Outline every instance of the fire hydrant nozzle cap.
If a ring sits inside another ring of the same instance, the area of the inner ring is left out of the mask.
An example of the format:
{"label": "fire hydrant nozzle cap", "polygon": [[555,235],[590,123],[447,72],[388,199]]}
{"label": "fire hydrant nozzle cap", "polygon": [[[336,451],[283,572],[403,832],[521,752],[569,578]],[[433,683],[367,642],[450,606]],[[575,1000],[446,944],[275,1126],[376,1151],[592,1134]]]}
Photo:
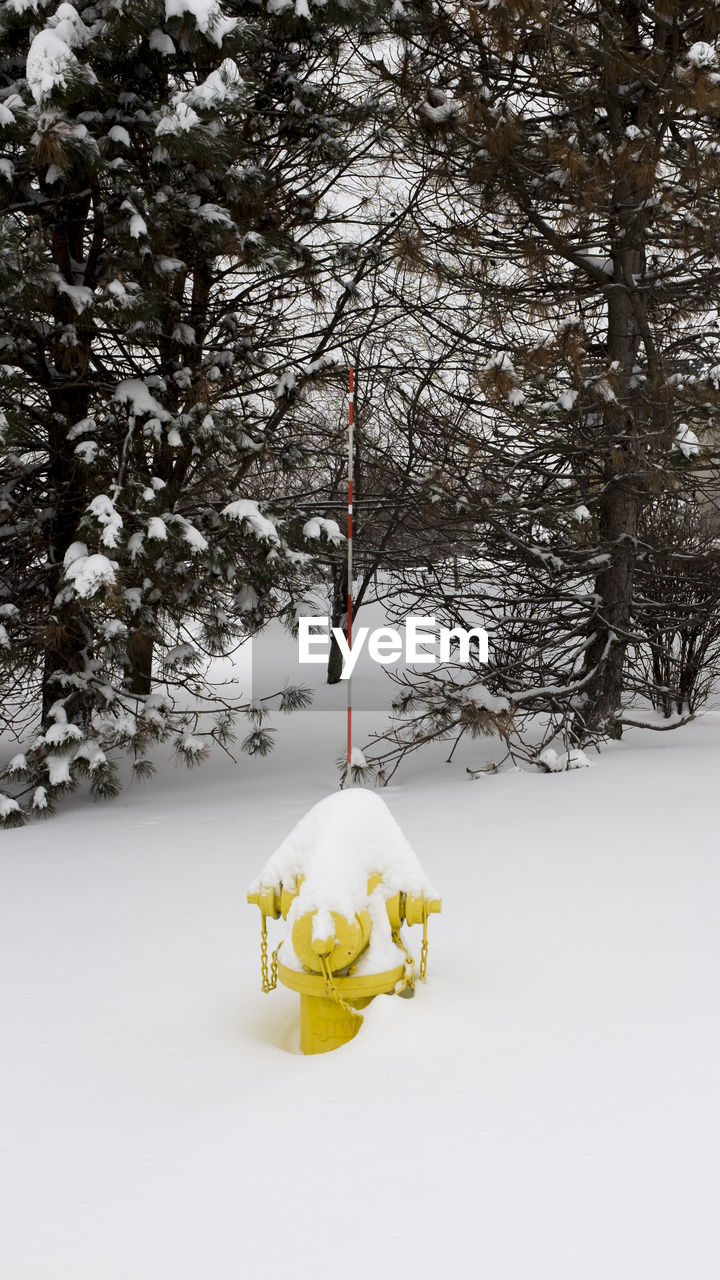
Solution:
{"label": "fire hydrant nozzle cap", "polygon": [[310,945],[313,952],[319,956],[325,956],[331,953],[335,945],[335,938],[329,938],[327,939],[312,939]]}

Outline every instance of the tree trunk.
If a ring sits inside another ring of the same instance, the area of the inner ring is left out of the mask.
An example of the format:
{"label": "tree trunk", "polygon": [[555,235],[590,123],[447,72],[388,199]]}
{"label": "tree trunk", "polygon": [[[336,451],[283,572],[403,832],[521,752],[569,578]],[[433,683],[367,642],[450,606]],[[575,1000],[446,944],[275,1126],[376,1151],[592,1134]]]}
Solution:
{"label": "tree trunk", "polygon": [[[614,399],[607,407],[603,424],[605,463],[603,489],[598,508],[599,545],[608,559],[596,576],[594,587],[599,606],[590,624],[590,643],[586,651],[585,672],[593,672],[579,719],[583,731],[580,735],[600,733],[618,739],[623,729],[617,715],[622,703],[624,665],[631,624],[639,517],[645,500],[644,469],[644,431],[647,406],[631,389],[631,379],[640,343],[640,319],[638,308],[644,307],[637,294],[632,297],[633,282],[642,276],[645,264],[644,247],[632,247],[632,237],[638,230],[630,220],[624,228],[620,219],[623,236],[615,242],[613,287],[608,294],[608,319],[607,342],[608,365],[615,370]],[[624,183],[616,193],[616,208],[633,207],[640,197]]]}
{"label": "tree trunk", "polygon": [[[344,629],[342,630],[347,637],[347,566],[344,565],[338,569],[334,568],[332,577],[333,589],[331,626]],[[331,631],[331,643],[328,661],[327,678],[327,684],[335,684],[340,682],[343,663],[342,653],[335,637]]]}
{"label": "tree trunk", "polygon": [[125,683],[129,692],[141,698],[151,694],[152,684],[153,638],[143,629],[137,629],[129,633],[127,645],[128,671]]}
{"label": "tree trunk", "polygon": [[87,415],[88,395],[84,388],[66,388],[50,395],[53,419],[49,435],[48,489],[52,497],[55,513],[48,527],[47,544],[48,571],[47,578],[48,613],[43,640],[45,653],[42,681],[42,718],[45,725],[51,707],[59,698],[64,697],[66,714],[71,721],[83,718],[86,700],[83,690],[65,680],[85,673],[92,642],[83,604],[76,598],[58,603],[65,553],[78,536],[78,527],[86,506],[86,486],[83,466],[74,455],[72,443],[67,442],[67,432],[72,424]]}
{"label": "tree trunk", "polygon": [[[61,697],[65,699],[65,710],[69,720],[83,720],[87,712],[87,697],[81,684],[71,679],[85,673],[92,650],[92,632],[83,603],[75,597],[63,602],[58,600],[66,551],[79,536],[79,526],[88,500],[85,467],[76,456],[67,432],[74,424],[89,415],[90,392],[86,381],[89,363],[91,330],[83,323],[68,295],[58,293],[52,315],[58,337],[50,351],[53,379],[47,387],[51,412],[48,430],[48,495],[54,513],[46,532],[48,613],[43,642],[45,650],[42,683],[42,717],[45,724],[51,706]],[[77,264],[84,260],[84,232],[91,201],[85,176],[79,192],[60,203],[60,211],[52,211],[52,202],[46,215],[50,223],[52,253],[55,264],[68,284],[74,283]]]}
{"label": "tree trunk", "polygon": [[601,604],[591,623],[591,641],[586,652],[586,671],[596,670],[587,689],[582,715],[585,730],[591,733],[600,732],[614,738],[621,737],[622,725],[616,717],[622,701],[624,664],[631,619],[638,515],[638,500],[629,487],[621,482],[609,485],[600,515],[602,541],[609,549],[609,563],[596,575],[595,592]]}

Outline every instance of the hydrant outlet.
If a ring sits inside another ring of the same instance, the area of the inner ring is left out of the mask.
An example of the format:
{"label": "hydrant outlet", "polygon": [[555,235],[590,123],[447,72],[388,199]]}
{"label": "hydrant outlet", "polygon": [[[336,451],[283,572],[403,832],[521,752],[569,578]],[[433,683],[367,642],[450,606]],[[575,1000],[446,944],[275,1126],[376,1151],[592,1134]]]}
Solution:
{"label": "hydrant outlet", "polygon": [[292,930],[292,945],[298,957],[306,967],[315,972],[322,970],[321,957],[332,972],[338,972],[353,962],[368,943],[371,930],[370,916],[366,910],[360,910],[351,921],[338,912],[331,912],[334,930],[333,937],[319,938],[312,937],[316,912],[306,912],[296,920]]}

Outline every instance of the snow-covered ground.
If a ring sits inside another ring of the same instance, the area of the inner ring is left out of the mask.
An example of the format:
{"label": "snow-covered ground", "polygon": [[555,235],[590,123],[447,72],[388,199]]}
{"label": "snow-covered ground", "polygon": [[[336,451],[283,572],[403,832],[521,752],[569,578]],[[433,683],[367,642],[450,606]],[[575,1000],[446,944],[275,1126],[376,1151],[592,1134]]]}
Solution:
{"label": "snow-covered ground", "polygon": [[480,752],[459,751],[449,767],[440,748],[415,758],[383,794],[443,900],[443,915],[431,917],[429,979],[412,1001],[380,996],[368,1009],[358,1038],[335,1053],[306,1059],[299,1052],[298,996],[281,988],[267,997],[260,992],[258,911],[245,903],[246,887],[305,810],[334,788],[344,728],[341,713],[325,710],[290,717],[269,760],[215,760],[194,776],[168,767],[147,791],[135,789],[110,805],[70,801],[53,822],[4,833],[0,839],[2,1019],[0,1266],[8,1280],[326,1280],[403,1276],[535,1280],[715,1280],[718,1263],[720,884],[717,801],[720,718],[714,714],[675,734],[630,734],[587,769],[548,776],[511,772],[470,781],[464,769]]}

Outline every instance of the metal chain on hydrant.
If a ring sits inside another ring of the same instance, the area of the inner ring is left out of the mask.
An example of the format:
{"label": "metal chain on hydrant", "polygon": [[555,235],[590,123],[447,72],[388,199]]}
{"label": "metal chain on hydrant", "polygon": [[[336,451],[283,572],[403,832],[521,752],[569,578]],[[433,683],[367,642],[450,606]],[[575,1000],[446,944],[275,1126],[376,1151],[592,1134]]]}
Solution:
{"label": "metal chain on hydrant", "polygon": [[[405,963],[404,985],[412,991],[414,990],[415,976],[415,964],[413,956],[405,945],[400,935],[399,930],[393,930],[391,935],[393,941],[400,950],[404,953],[406,964]],[[395,989],[397,993],[400,986],[400,982]]]}
{"label": "metal chain on hydrant", "polygon": [[331,998],[346,1012],[356,1018],[362,1023],[363,1019],[361,1014],[350,1006],[341,996],[334,982],[332,974],[327,957],[320,956],[319,959],[323,974],[325,978],[326,990],[326,994]]}
{"label": "metal chain on hydrant", "polygon": [[272,952],[270,974],[268,972],[268,946],[266,916],[261,914],[261,985],[263,993],[268,993],[276,988],[278,972],[278,947]]}
{"label": "metal chain on hydrant", "polygon": [[427,903],[423,903],[423,910],[422,918],[423,930],[423,936],[421,948],[421,956],[419,970],[420,980],[425,981],[427,976],[428,950],[427,924],[428,914]]}

